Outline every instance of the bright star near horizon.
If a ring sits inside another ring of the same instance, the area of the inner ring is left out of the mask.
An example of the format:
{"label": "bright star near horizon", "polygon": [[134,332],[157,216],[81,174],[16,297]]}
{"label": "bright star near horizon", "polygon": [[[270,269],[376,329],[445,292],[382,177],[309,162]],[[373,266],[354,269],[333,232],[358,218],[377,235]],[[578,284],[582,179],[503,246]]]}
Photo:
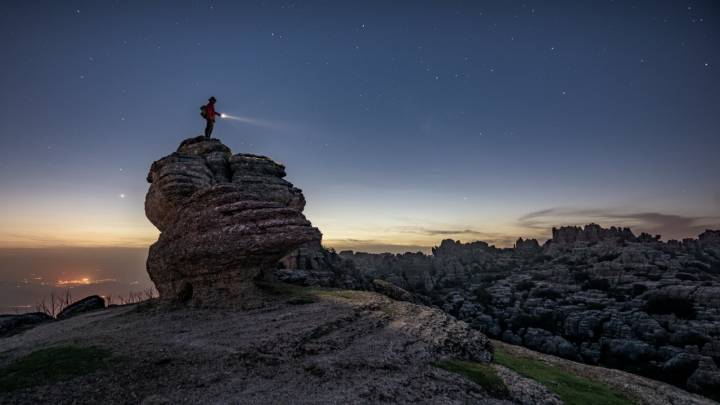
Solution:
{"label": "bright star near horizon", "polygon": [[122,199],[126,198],[125,197],[125,194],[123,193],[122,193],[118,196]]}

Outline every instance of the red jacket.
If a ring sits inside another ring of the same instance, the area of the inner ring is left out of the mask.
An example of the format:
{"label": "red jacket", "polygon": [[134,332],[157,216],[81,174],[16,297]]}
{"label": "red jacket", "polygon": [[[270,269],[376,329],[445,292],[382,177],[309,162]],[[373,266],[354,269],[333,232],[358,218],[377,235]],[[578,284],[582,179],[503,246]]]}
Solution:
{"label": "red jacket", "polygon": [[208,103],[206,106],[206,119],[208,120],[215,121],[215,119],[216,115],[220,115],[219,114],[215,112],[214,105],[213,103]]}

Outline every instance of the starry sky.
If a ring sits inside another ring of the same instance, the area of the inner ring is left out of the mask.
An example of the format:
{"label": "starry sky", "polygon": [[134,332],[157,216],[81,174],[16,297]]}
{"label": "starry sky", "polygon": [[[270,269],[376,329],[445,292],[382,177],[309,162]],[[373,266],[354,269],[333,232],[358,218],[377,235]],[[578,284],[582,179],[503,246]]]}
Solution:
{"label": "starry sky", "polygon": [[158,235],[144,215],[145,177],[152,161],[172,152],[182,139],[202,133],[199,106],[214,94],[219,111],[245,118],[241,121],[219,120],[213,134],[237,152],[263,153],[287,165],[288,179],[305,192],[307,217],[323,231],[326,246],[369,251],[427,250],[442,239],[481,240],[508,247],[519,235],[546,239],[553,225],[597,223],[628,226],[672,238],[691,237],[720,223],[720,6],[716,1],[448,1],[348,2],[334,1],[7,1],[0,3],[0,191],[0,248],[146,248]]}

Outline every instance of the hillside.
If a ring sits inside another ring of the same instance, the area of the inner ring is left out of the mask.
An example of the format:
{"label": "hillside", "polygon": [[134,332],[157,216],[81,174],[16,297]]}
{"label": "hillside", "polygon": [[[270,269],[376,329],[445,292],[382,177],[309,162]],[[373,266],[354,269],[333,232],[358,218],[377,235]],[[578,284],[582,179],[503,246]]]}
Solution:
{"label": "hillside", "polygon": [[[65,320],[46,323],[0,341],[0,403],[137,403],[150,404],[185,403],[298,404],[380,403],[487,404],[516,403],[561,403],[548,387],[557,388],[555,384],[542,385],[507,368],[492,364],[492,344],[481,334],[437,309],[389,299],[377,293],[292,287],[280,284],[259,284],[266,304],[261,308],[241,311],[225,308],[196,308],[183,305],[167,305],[154,301],[85,313]],[[614,371],[594,367],[591,375],[567,367],[567,360],[556,368],[577,376],[565,398],[605,399],[596,403],[701,404],[710,402],[668,385]],[[503,346],[504,359],[522,358]],[[48,348],[55,351],[50,359],[37,359]]]}

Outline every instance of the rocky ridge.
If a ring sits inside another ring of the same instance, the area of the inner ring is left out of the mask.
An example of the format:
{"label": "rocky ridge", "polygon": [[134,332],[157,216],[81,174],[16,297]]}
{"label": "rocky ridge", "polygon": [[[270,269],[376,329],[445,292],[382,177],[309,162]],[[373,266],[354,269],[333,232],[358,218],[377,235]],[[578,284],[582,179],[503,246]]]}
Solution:
{"label": "rocky ridge", "polygon": [[[370,254],[347,251],[336,254],[345,269],[351,265],[352,271],[343,275],[343,285],[362,289],[378,290],[371,280],[381,279],[407,291],[415,301],[439,307],[490,336],[535,350],[582,362],[618,368],[672,383],[713,398],[720,398],[720,284],[720,231],[706,231],[696,239],[661,241],[659,236],[635,235],[627,228],[602,228],[594,223],[584,227],[564,227],[553,229],[553,237],[542,246],[535,240],[518,240],[514,248],[498,249],[483,242],[463,243],[445,239],[428,255],[420,253],[390,254]],[[333,269],[321,268],[296,269],[295,279],[307,284],[332,285],[335,280],[313,276],[318,270],[325,274],[334,274]]]}

